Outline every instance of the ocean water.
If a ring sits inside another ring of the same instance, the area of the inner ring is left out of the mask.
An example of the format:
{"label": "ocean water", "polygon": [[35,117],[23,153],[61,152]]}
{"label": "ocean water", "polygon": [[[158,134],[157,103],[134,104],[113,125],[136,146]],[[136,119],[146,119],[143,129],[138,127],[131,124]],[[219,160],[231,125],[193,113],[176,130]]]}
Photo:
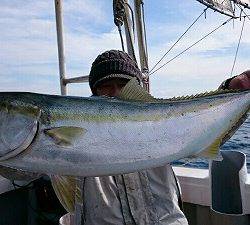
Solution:
{"label": "ocean water", "polygon": [[[232,150],[241,151],[246,154],[247,160],[247,165],[248,173],[250,173],[250,115],[248,115],[248,118],[241,126],[236,132],[221,148],[221,150]],[[192,160],[188,159],[185,159],[174,162],[173,165],[174,165],[197,168],[208,168],[208,161],[204,159],[200,159]]]}

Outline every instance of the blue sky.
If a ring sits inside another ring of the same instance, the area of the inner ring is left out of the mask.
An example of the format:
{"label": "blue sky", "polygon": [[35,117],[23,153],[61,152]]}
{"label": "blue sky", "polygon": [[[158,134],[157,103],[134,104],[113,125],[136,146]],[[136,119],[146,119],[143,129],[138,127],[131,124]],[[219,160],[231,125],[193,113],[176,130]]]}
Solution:
{"label": "blue sky", "polygon": [[[50,0],[25,1],[17,0],[0,0],[0,27],[1,31],[0,42],[0,91],[26,91],[55,94],[60,94],[58,63],[57,58],[57,50],[54,5],[54,1]],[[229,77],[240,32],[242,21],[237,21],[226,25],[214,34],[151,77],[151,90],[153,95],[160,97],[168,97],[176,95],[191,94],[216,89],[223,80]],[[83,75],[88,75],[92,62],[98,54],[109,49],[120,49],[121,47],[118,33],[113,23],[112,0],[64,0],[65,43],[66,47],[67,77]],[[145,0],[145,7],[150,68],[157,61],[202,11],[205,7],[194,0]],[[181,43],[174,48],[165,61],[174,56],[226,20],[226,17],[209,10],[206,18],[202,17]],[[245,70],[249,69],[250,41],[250,22],[247,18],[234,74],[238,74]],[[68,86],[69,94],[89,96],[90,92],[87,84],[74,84]]]}

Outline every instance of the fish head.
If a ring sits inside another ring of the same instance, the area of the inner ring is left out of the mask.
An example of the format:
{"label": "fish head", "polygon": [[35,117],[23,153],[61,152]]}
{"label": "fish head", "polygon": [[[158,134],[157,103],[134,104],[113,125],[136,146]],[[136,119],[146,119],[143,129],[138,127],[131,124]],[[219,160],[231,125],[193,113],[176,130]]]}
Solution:
{"label": "fish head", "polygon": [[38,130],[38,122],[41,113],[39,108],[31,104],[26,104],[25,102],[21,102],[17,100],[12,99],[11,101],[1,101],[0,104],[0,161],[8,159],[17,155],[23,151],[27,149],[34,139]]}

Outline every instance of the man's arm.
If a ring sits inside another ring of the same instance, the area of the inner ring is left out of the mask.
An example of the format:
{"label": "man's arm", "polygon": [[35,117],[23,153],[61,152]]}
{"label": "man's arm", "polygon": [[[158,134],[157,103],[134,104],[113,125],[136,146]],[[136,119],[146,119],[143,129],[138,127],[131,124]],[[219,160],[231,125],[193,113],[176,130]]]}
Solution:
{"label": "man's arm", "polygon": [[221,84],[219,88],[220,89],[239,89],[243,90],[246,89],[250,89],[250,70],[248,70],[238,75],[228,79]]}

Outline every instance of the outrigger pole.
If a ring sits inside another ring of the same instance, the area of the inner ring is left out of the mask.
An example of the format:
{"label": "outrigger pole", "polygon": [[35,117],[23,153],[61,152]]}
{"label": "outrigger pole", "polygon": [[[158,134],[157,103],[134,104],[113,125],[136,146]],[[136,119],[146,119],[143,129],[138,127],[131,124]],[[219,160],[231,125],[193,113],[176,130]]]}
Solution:
{"label": "outrigger pole", "polygon": [[[135,38],[134,29],[131,19],[130,14],[129,2],[128,0],[124,0],[125,15],[124,22],[124,28],[126,37],[127,49],[128,54],[136,61],[135,51],[134,46],[135,43],[134,42]],[[131,15],[132,17],[133,20],[133,15]],[[132,13],[132,10],[131,11]]]}
{"label": "outrigger pole", "polygon": [[[115,24],[118,28],[119,32],[121,32],[121,27],[124,23],[124,29],[126,38],[127,50],[128,54],[136,61],[135,50],[135,46],[134,48],[135,42],[135,30],[136,28],[139,54],[140,63],[140,67],[142,74],[141,80],[145,89],[149,92],[149,79],[148,58],[146,38],[146,34],[144,21],[143,0],[134,0],[134,13],[131,7],[130,8],[129,0],[113,0],[113,6],[114,20]],[[134,14],[135,14],[136,25],[135,27],[134,20]],[[122,46],[123,45],[123,41],[121,37]]]}
{"label": "outrigger pole", "polygon": [[58,52],[59,66],[60,80],[61,94],[63,95],[67,95],[67,89],[66,85],[70,83],[81,83],[88,82],[88,75],[71,78],[66,78],[66,65],[65,58],[64,43],[64,39],[63,20],[63,0],[55,0],[55,8],[56,20],[57,36]]}
{"label": "outrigger pole", "polygon": [[146,38],[146,34],[144,17],[143,4],[143,0],[134,0],[134,7],[136,23],[137,36],[139,53],[141,69],[141,71],[143,75],[143,85],[145,89],[149,92],[150,91],[149,84],[149,76],[148,57],[147,47]]}
{"label": "outrigger pole", "polygon": [[56,19],[57,37],[58,51],[59,67],[60,79],[61,93],[62,95],[66,95],[67,93],[66,85],[64,81],[65,77],[66,70],[65,57],[64,46],[63,27],[62,7],[62,1],[60,0],[55,0],[55,9]]}

